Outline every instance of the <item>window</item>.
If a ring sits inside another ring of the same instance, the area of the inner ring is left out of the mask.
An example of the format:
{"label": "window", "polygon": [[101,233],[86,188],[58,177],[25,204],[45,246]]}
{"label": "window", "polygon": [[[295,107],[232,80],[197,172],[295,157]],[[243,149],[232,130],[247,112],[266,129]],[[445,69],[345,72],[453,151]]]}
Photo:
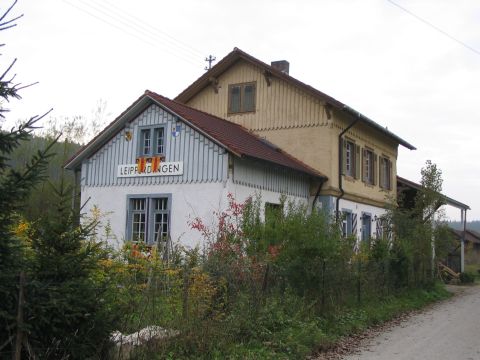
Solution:
{"label": "window", "polygon": [[368,149],[363,149],[363,180],[366,184],[375,185],[375,166],[377,159],[377,155],[374,154],[374,152]]}
{"label": "window", "polygon": [[379,172],[379,183],[380,187],[387,190],[391,190],[391,182],[392,162],[386,157],[380,157]]}
{"label": "window", "polygon": [[370,240],[371,236],[371,223],[372,221],[371,214],[366,213],[362,213],[362,226],[361,239],[362,241],[366,241]]}
{"label": "window", "polygon": [[244,84],[239,84],[229,85],[228,113],[232,114],[235,113],[251,112],[255,111],[255,107],[256,103],[255,99],[256,95],[256,83],[246,83]]}
{"label": "window", "polygon": [[170,196],[128,196],[127,228],[128,238],[133,241],[144,242],[147,244],[151,244],[155,243],[159,240],[165,241],[168,237],[169,233],[170,207]]}
{"label": "window", "polygon": [[131,237],[132,241],[145,241],[146,237],[146,206],[145,208],[146,199],[131,199],[131,208],[132,216],[131,214],[132,228],[132,235]]}
{"label": "window", "polygon": [[350,177],[357,179],[359,178],[360,170],[360,147],[350,140],[346,139],[343,142],[343,174]]}
{"label": "window", "polygon": [[352,221],[353,219],[352,212],[343,210],[342,227],[342,233],[343,237],[346,237],[352,234],[353,226],[352,227],[353,223]]}
{"label": "window", "polygon": [[154,204],[153,208],[154,236],[154,241],[158,241],[160,239],[166,239],[168,236],[168,198],[157,198],[153,199]]}
{"label": "window", "polygon": [[165,152],[165,129],[164,125],[159,127],[149,127],[140,129],[140,136],[138,148],[138,155],[143,157],[147,156],[163,155]]}

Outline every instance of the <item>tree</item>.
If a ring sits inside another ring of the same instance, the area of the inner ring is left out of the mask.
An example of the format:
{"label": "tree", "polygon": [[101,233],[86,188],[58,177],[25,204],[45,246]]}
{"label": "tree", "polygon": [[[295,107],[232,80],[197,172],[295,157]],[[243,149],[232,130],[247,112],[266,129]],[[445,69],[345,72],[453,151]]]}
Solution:
{"label": "tree", "polygon": [[417,190],[412,206],[402,206],[402,200],[399,207],[394,207],[390,210],[389,219],[394,224],[395,234],[395,240],[393,244],[393,256],[392,267],[397,276],[398,286],[407,286],[412,282],[417,286],[431,283],[435,274],[434,258],[435,254],[440,257],[444,255],[450,244],[451,239],[444,230],[441,213],[439,209],[445,202],[445,197],[441,194],[443,181],[441,170],[428,159],[425,165],[421,170],[421,188]]}
{"label": "tree", "polygon": [[[60,158],[66,156],[68,140],[63,145],[58,143],[61,133],[42,143],[33,155],[24,157],[25,165],[14,167],[11,160],[13,153],[21,144],[31,142],[35,139],[32,134],[42,116],[36,116],[8,132],[0,132],[0,358],[10,357],[10,353],[14,352],[16,360],[27,356],[35,358],[74,359],[99,358],[114,323],[111,318],[106,293],[109,288],[108,280],[98,276],[100,261],[108,254],[90,239],[97,225],[95,221],[77,225],[77,215],[71,209],[71,185],[66,177],[60,164],[50,164],[56,150],[60,151]],[[59,175],[57,181],[51,181],[50,210],[42,208],[42,214],[29,223],[20,218],[21,211],[36,185],[46,179],[48,166],[55,166]],[[23,87],[13,82],[15,76],[9,76],[14,60],[0,78],[0,97],[7,101],[12,98],[20,98],[19,92]],[[5,21],[15,5],[16,0],[0,18],[0,31],[13,27],[18,17]],[[9,110],[0,106],[1,118]]]}
{"label": "tree", "polygon": [[[7,132],[0,132],[0,296],[1,300],[0,305],[0,351],[13,348],[14,335],[17,330],[15,322],[18,300],[17,295],[19,274],[24,270],[25,264],[24,246],[15,232],[15,227],[17,223],[17,214],[34,186],[44,178],[45,170],[48,164],[48,160],[51,156],[51,145],[33,155],[22,171],[14,170],[9,163],[9,158],[15,148],[19,146],[20,142],[26,140],[37,126],[38,121],[44,116],[34,116],[25,123]],[[0,76],[0,96],[6,103],[11,99],[20,99],[19,91],[24,87],[14,82],[15,76],[9,75],[15,63],[15,59]],[[17,1],[12,4],[0,17],[0,32],[16,26],[15,22],[22,16],[8,18]],[[0,117],[3,119],[8,110],[2,102],[0,106]]]}
{"label": "tree", "polygon": [[441,206],[445,204],[445,199],[441,192],[443,183],[442,172],[431,160],[427,160],[425,165],[421,170],[422,179],[421,180],[422,189],[417,193],[416,200],[416,212],[422,217],[425,222],[431,222],[433,216]]}

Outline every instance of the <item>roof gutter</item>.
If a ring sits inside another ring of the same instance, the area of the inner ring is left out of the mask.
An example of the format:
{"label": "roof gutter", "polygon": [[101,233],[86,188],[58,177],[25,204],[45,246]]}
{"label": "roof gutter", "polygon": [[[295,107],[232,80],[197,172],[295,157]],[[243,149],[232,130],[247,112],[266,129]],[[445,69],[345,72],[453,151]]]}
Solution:
{"label": "roof gutter", "polygon": [[339,217],[339,205],[340,199],[344,196],[345,192],[343,188],[343,180],[342,173],[343,159],[342,138],[344,134],[354,126],[360,119],[359,117],[356,117],[351,124],[341,132],[338,137],[338,149],[339,153],[338,162],[338,181],[339,185],[340,193],[336,200],[336,207],[335,218],[337,223],[338,223]]}

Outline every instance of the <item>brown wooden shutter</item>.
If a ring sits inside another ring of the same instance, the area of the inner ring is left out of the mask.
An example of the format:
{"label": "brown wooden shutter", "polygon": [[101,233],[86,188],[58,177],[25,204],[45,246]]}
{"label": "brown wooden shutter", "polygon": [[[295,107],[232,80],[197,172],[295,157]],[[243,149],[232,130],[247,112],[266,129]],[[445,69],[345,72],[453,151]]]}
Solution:
{"label": "brown wooden shutter", "polygon": [[362,180],[363,182],[367,182],[366,175],[366,149],[363,148],[362,151]]}
{"label": "brown wooden shutter", "polygon": [[373,185],[376,185],[378,181],[377,182],[378,164],[378,155],[372,152],[374,160],[373,167],[373,171],[372,175]]}
{"label": "brown wooden shutter", "polygon": [[393,175],[392,172],[393,167],[392,166],[392,161],[388,160],[387,159],[388,172],[387,177],[388,175],[388,190],[392,190],[393,177],[391,176]]}
{"label": "brown wooden shutter", "polygon": [[382,188],[384,188],[385,180],[384,178],[386,174],[384,173],[383,168],[384,162],[387,161],[385,157],[380,156],[379,159],[379,169],[378,167],[379,175],[379,186]]}
{"label": "brown wooden shutter", "polygon": [[360,179],[361,162],[360,161],[361,157],[360,152],[360,147],[359,145],[355,145],[355,165],[354,163],[355,169],[355,179]]}

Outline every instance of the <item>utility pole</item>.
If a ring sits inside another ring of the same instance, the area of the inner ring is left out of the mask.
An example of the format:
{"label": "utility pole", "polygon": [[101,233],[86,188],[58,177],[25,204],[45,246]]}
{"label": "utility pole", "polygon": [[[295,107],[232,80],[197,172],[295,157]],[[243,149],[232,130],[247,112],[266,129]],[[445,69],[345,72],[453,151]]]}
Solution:
{"label": "utility pole", "polygon": [[204,59],[206,60],[204,61],[208,62],[208,66],[209,67],[205,66],[205,70],[207,71],[211,69],[212,65],[212,64],[216,59],[217,58],[211,55],[210,55]]}

